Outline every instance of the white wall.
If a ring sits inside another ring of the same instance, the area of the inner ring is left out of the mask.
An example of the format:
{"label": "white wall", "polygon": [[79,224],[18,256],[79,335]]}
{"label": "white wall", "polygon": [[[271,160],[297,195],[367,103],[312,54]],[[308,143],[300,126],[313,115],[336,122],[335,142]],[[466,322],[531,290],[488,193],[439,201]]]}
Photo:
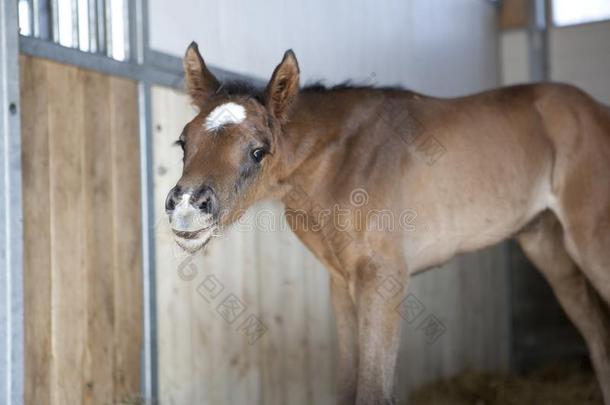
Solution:
{"label": "white wall", "polygon": [[480,90],[497,85],[496,24],[495,8],[483,0],[421,0],[411,1],[389,0],[313,0],[294,2],[283,0],[252,1],[230,0],[217,1],[203,0],[149,0],[151,46],[156,49],[181,56],[191,40],[197,40],[204,57],[209,64],[267,79],[287,48],[293,48],[299,59],[304,80],[321,79],[333,84],[347,79],[384,84],[401,84],[417,90],[439,95],[453,95]]}
{"label": "white wall", "polygon": [[586,24],[576,26],[550,29],[550,76],[552,80],[570,83],[583,89],[600,101],[610,105],[610,21]]}
{"label": "white wall", "polygon": [[[575,85],[586,91],[599,101],[610,105],[610,21],[600,22],[563,27],[550,27],[548,35],[549,81],[563,82]],[[502,83],[506,84],[525,83],[530,81],[529,62],[528,56],[529,48],[527,29],[507,30],[500,34]]]}
{"label": "white wall", "polygon": [[529,82],[530,75],[529,56],[528,52],[529,48],[529,39],[527,29],[515,29],[500,33],[501,76],[501,81],[503,85],[521,84]]}

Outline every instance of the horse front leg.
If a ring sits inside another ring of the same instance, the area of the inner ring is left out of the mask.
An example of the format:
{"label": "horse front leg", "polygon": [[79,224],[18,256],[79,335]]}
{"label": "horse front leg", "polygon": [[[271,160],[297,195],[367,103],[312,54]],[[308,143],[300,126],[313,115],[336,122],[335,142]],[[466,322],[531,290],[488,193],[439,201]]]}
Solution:
{"label": "horse front leg", "polygon": [[372,265],[361,265],[357,270],[355,281],[356,302],[358,317],[358,343],[359,349],[358,382],[356,405],[390,405],[395,403],[393,393],[396,360],[399,348],[402,318],[396,308],[405,289],[408,277],[406,271],[406,265],[401,268]]}

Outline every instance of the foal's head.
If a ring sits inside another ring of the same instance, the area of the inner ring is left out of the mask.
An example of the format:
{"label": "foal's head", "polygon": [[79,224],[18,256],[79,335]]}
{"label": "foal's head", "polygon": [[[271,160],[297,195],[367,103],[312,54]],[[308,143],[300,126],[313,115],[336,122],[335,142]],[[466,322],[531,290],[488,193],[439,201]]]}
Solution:
{"label": "foal's head", "polygon": [[205,245],[219,226],[230,224],[248,207],[264,196],[267,186],[275,181],[273,167],[278,163],[276,151],[282,128],[299,88],[299,70],[297,61],[292,51],[288,51],[274,72],[265,90],[258,93],[241,85],[221,84],[207,68],[196,44],[192,43],[187,50],[184,61],[186,87],[194,105],[199,109],[198,115],[185,126],[177,142],[184,152],[182,177],[168,195],[165,206],[178,244],[187,251],[194,252]]}

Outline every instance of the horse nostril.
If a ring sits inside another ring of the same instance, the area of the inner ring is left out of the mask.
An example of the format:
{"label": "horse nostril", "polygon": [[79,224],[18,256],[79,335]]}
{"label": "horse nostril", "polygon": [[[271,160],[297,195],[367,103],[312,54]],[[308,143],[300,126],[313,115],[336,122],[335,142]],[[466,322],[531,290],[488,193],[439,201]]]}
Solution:
{"label": "horse nostril", "polygon": [[176,203],[178,194],[180,193],[180,189],[178,185],[169,192],[165,202],[165,207],[166,211],[173,211],[176,207]]}
{"label": "horse nostril", "polygon": [[214,209],[215,205],[215,196],[214,192],[211,187],[207,186],[202,186],[194,196],[192,201],[193,205],[197,207],[201,212],[209,214],[213,214]]}
{"label": "horse nostril", "polygon": [[173,211],[175,208],[175,202],[173,198],[172,197],[168,197],[166,201],[165,207],[167,211]]}

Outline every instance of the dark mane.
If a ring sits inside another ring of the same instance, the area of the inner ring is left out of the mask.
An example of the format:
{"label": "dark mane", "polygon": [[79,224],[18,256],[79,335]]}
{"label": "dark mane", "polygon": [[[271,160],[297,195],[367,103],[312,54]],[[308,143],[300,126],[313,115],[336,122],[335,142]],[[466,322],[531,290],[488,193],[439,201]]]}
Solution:
{"label": "dark mane", "polygon": [[322,82],[318,81],[304,86],[301,91],[308,92],[314,92],[319,93],[336,91],[349,90],[370,90],[393,91],[402,91],[407,90],[401,86],[379,86],[359,84],[355,84],[350,81],[346,81],[333,86],[327,86]]}
{"label": "dark mane", "polygon": [[[246,81],[236,80],[231,81],[226,81],[222,83],[216,94],[223,96],[243,96],[252,97],[262,104],[265,104],[264,92],[263,88]],[[347,90],[369,90],[392,91],[406,91],[406,89],[400,86],[381,86],[354,84],[350,80],[336,85],[327,86],[321,82],[316,82],[305,85],[301,90],[303,92],[322,93]]]}
{"label": "dark mane", "polygon": [[226,81],[222,83],[216,94],[223,96],[246,96],[251,97],[255,99],[260,103],[264,104],[264,89],[256,86],[246,81],[234,80],[232,81]]}

